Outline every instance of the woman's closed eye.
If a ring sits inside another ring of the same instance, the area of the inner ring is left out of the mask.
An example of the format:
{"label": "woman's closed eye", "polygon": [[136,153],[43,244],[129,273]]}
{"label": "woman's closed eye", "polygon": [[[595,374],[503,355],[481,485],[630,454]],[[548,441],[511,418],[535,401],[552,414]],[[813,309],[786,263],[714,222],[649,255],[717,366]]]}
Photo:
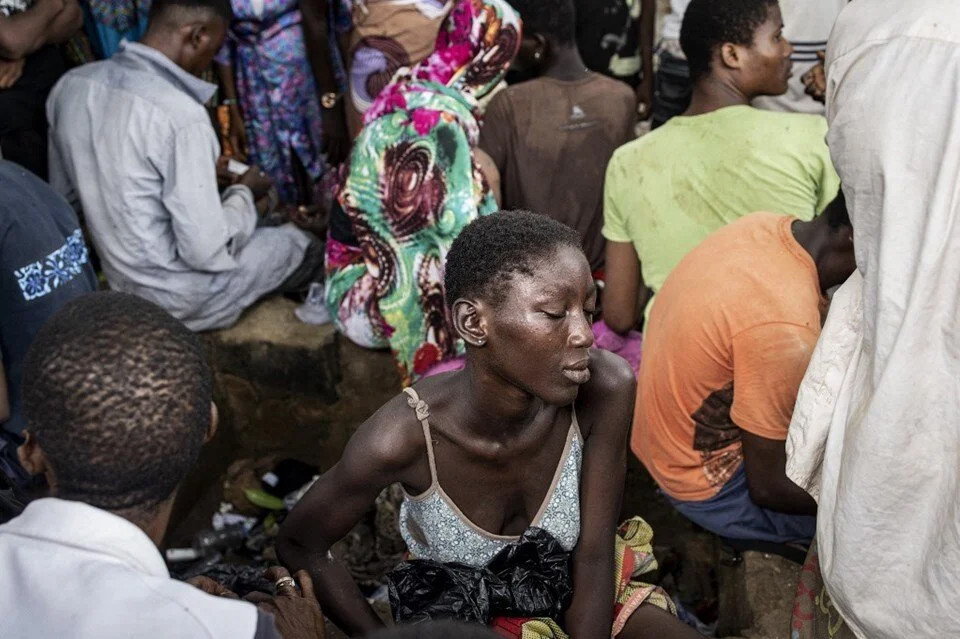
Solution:
{"label": "woman's closed eye", "polygon": [[566,310],[553,310],[543,309],[543,314],[552,319],[560,320],[565,318],[567,314]]}

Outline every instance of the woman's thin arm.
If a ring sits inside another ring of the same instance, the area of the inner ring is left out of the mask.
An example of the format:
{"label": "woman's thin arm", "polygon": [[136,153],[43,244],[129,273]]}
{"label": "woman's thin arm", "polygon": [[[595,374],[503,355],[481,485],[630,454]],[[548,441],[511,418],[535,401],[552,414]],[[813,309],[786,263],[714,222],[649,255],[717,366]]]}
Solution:
{"label": "woman's thin arm", "polygon": [[614,547],[626,473],[627,440],[631,422],[635,392],[635,382],[630,365],[616,355],[594,350],[591,354],[593,379],[582,390],[577,402],[578,416],[583,415],[582,423],[589,428],[586,438],[581,476],[581,527],[580,538],[573,557],[574,597],[566,615],[566,625],[572,639],[609,639],[613,621],[614,599]]}
{"label": "woman's thin arm", "polygon": [[602,302],[603,320],[612,331],[624,335],[635,328],[642,314],[640,303],[642,298],[640,292],[644,287],[641,268],[633,243],[606,241],[606,279]]}
{"label": "woman's thin arm", "polygon": [[[301,0],[300,4],[307,55],[320,99],[326,94],[338,94],[338,88],[331,58],[331,43],[328,35],[327,0]],[[345,97],[341,96],[331,108],[324,107],[322,115],[324,135],[324,143],[328,163],[335,165],[345,160],[350,143],[346,122],[345,108]]]}
{"label": "woman's thin arm", "polygon": [[345,568],[329,555],[330,547],[348,533],[367,511],[383,488],[397,481],[405,480],[410,468],[426,455],[423,436],[417,423],[414,429],[409,428],[409,409],[402,400],[394,399],[357,430],[351,439],[340,462],[323,474],[291,512],[281,527],[276,544],[279,560],[293,572],[304,568],[311,574],[320,604],[328,617],[352,636],[363,635],[383,625]]}
{"label": "woman's thin arm", "polygon": [[248,155],[248,143],[243,115],[239,105],[238,94],[234,72],[231,63],[217,62],[215,66],[223,89],[223,97],[230,102],[229,110],[230,116],[230,143],[239,160],[246,160]]}

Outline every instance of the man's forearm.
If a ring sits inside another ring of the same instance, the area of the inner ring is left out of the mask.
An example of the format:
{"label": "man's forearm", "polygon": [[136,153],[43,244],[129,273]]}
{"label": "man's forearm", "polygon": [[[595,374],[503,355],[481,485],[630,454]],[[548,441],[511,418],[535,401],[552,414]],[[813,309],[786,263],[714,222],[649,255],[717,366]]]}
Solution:
{"label": "man's forearm", "polygon": [[54,19],[50,27],[46,42],[52,44],[61,44],[67,42],[81,29],[83,22],[82,10],[76,0],[65,0],[64,8],[57,15]]}
{"label": "man's forearm", "polygon": [[22,13],[6,18],[0,19],[0,57],[11,60],[17,60],[27,56],[47,43],[47,30],[63,9],[65,5],[63,0],[39,0],[32,8]]}
{"label": "man's forearm", "polygon": [[781,513],[803,515],[815,515],[817,511],[817,503],[811,496],[785,476],[774,481],[766,482],[764,487],[750,487],[751,498],[758,506]]}
{"label": "man's forearm", "polygon": [[642,74],[642,80],[652,82],[653,74],[653,55],[655,34],[656,4],[656,0],[641,0],[641,14],[639,28],[639,40]]}

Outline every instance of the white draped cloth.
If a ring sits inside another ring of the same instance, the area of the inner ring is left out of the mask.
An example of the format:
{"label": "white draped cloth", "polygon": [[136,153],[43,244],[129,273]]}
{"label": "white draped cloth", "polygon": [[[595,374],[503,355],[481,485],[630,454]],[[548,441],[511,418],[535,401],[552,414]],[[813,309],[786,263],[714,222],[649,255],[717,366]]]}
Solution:
{"label": "white draped cloth", "polygon": [[873,639],[896,639],[957,636],[960,631],[960,3],[955,0],[854,0],[839,17],[828,47],[828,141],[847,199],[854,227],[858,270],[838,292],[801,389],[787,444],[789,477],[819,499],[818,540],[822,572],[828,592],[845,621],[858,636]]}

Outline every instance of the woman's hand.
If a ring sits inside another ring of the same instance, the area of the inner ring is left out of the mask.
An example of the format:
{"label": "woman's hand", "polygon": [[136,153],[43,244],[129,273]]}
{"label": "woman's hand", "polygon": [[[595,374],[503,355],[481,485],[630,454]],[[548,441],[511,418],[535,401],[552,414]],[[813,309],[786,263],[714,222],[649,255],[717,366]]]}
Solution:
{"label": "woman's hand", "polygon": [[825,102],[826,86],[826,80],[824,63],[825,57],[825,52],[821,51],[817,52],[819,62],[800,78],[805,87],[805,92],[816,101],[823,103]]}
{"label": "woman's hand", "polygon": [[17,60],[0,60],[0,90],[7,89],[13,86],[22,76],[25,63],[25,59]]}

